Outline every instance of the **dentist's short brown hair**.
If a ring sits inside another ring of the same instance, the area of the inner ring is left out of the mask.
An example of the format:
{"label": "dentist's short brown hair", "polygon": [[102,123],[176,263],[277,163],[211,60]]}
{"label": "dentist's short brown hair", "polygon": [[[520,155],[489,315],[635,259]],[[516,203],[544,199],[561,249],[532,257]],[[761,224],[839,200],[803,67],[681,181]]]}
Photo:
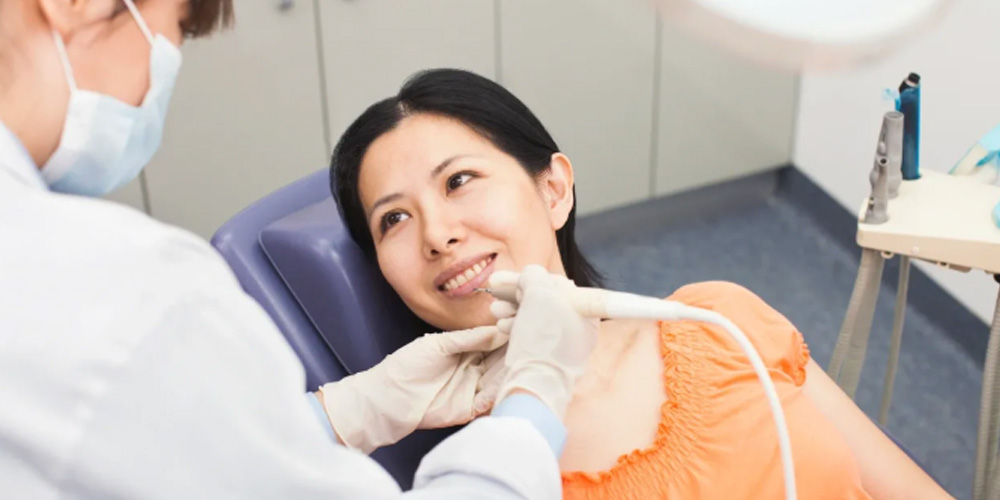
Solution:
{"label": "dentist's short brown hair", "polygon": [[187,17],[181,24],[184,35],[189,38],[197,38],[209,35],[218,30],[230,27],[234,21],[233,0],[189,0],[189,12]]}

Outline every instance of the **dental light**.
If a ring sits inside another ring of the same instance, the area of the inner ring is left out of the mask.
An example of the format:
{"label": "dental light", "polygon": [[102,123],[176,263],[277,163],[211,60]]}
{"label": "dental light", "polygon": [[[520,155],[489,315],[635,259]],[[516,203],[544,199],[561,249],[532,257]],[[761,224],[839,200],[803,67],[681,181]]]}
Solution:
{"label": "dental light", "polygon": [[945,10],[955,0],[654,0],[664,21],[758,63],[793,71],[808,70],[830,71],[865,62],[884,56],[941,18]]}

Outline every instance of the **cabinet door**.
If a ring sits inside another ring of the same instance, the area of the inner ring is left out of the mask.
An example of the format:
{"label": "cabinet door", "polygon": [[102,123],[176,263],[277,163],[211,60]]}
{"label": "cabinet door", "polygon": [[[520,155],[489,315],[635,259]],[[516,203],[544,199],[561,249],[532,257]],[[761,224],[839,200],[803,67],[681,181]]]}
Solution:
{"label": "cabinet door", "polygon": [[328,110],[330,145],[335,145],[343,131],[369,106],[377,101],[395,94],[405,79],[417,71],[438,67],[451,67],[470,70],[489,78],[495,77],[494,2],[482,0],[413,0],[399,1],[377,0],[323,0],[319,2]]}
{"label": "cabinet door", "polygon": [[657,195],[668,194],[742,176],[787,163],[791,158],[795,108],[797,97],[797,75],[766,69],[705,44],[664,24],[662,31],[657,164],[655,183]]}
{"label": "cabinet door", "polygon": [[321,168],[327,164],[313,2],[296,1],[289,10],[279,10],[277,1],[239,2],[235,29],[209,39],[190,42],[183,47],[184,61],[171,106],[162,149],[146,171],[151,212],[154,217],[192,230],[208,238],[219,226],[244,207],[280,187]]}
{"label": "cabinet door", "polygon": [[616,0],[551,0],[543,2],[524,0],[500,0],[501,52],[500,76],[504,85],[528,105],[546,127],[575,166],[578,208],[582,214],[646,199],[650,193],[652,123],[654,108],[654,66],[656,17],[647,3]]}

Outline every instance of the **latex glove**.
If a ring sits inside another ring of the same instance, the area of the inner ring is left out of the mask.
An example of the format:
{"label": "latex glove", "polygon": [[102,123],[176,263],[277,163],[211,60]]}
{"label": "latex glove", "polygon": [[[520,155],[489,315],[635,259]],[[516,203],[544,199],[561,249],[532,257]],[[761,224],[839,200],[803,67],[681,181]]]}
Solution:
{"label": "latex glove", "polygon": [[[510,338],[506,354],[506,374],[496,401],[501,401],[513,391],[519,389],[536,395],[562,420],[573,393],[576,382],[585,370],[588,359],[596,343],[599,320],[581,317],[572,307],[567,298],[567,291],[576,285],[564,277],[551,274],[539,266],[527,266],[517,278],[519,302],[514,304],[498,300],[491,305],[491,312],[501,320],[497,326],[502,330],[509,330]],[[495,287],[514,278],[514,273],[498,271],[491,275],[490,284]]]}
{"label": "latex glove", "polygon": [[[476,404],[477,416],[485,415],[491,411],[496,401],[508,371],[505,362],[507,347],[506,344],[487,355],[484,362],[485,371],[480,380],[480,388],[477,394],[477,400]],[[509,333],[509,329],[505,331],[501,329],[506,337]]]}
{"label": "latex glove", "polygon": [[[509,337],[509,332],[498,331],[497,327],[489,326],[476,329],[448,333],[443,335],[461,334],[471,332],[487,332],[494,337],[485,350],[468,352],[462,355],[455,372],[462,376],[453,376],[434,398],[417,427],[419,429],[431,429],[464,424],[479,416],[489,413],[500,390],[504,368],[504,355]],[[471,400],[471,414],[468,408]]]}
{"label": "latex glove", "polygon": [[395,443],[419,428],[438,428],[464,424],[490,410],[499,389],[499,380],[484,385],[482,378],[487,369],[486,355],[506,343],[508,336],[493,326],[424,335],[404,346],[370,369],[322,386],[319,391],[332,427],[345,445],[369,453],[379,447]]}

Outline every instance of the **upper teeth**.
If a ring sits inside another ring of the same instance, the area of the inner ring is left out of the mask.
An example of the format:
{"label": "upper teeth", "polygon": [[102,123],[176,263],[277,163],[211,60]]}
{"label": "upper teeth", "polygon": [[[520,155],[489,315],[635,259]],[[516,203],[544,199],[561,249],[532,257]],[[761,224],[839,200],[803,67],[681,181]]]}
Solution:
{"label": "upper teeth", "polygon": [[475,264],[464,271],[458,274],[443,285],[443,290],[448,291],[463,285],[481,273],[486,266],[490,263],[492,256],[490,256]]}

